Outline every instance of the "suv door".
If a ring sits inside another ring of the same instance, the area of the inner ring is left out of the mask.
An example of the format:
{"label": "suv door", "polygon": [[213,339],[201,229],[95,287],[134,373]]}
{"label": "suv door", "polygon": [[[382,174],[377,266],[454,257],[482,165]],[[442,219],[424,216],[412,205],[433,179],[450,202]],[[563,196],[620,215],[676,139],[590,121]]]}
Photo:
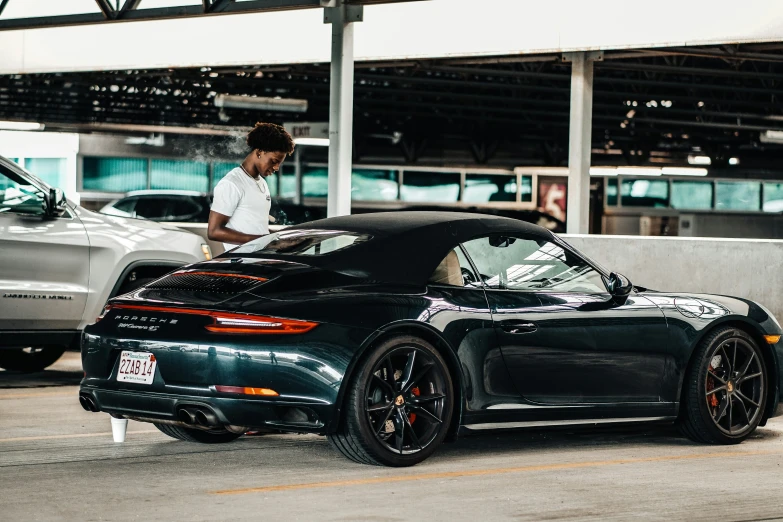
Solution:
{"label": "suv door", "polygon": [[646,298],[632,294],[622,302],[615,302],[604,286],[603,275],[570,249],[540,236],[487,236],[463,244],[484,280],[498,343],[509,371],[519,393],[530,402],[548,405],[651,403],[660,401],[666,353],[667,325],[662,311]]}
{"label": "suv door", "polygon": [[19,336],[3,335],[2,331],[76,330],[82,318],[88,293],[89,265],[89,243],[85,228],[69,209],[61,217],[46,217],[44,195],[49,187],[14,164],[0,158],[0,340],[0,344],[9,345]]}

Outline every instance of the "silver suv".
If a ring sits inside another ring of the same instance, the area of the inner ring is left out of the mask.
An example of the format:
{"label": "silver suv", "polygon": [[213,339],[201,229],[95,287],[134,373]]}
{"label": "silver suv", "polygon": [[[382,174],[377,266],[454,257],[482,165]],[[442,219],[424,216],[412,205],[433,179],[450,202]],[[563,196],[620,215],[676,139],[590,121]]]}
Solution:
{"label": "silver suv", "polygon": [[128,292],[180,266],[211,258],[211,250],[201,237],[171,226],[151,221],[98,214],[80,207],[67,200],[61,190],[50,187],[34,175],[0,155],[0,367],[10,370],[30,372],[40,370],[56,361],[68,347],[77,348],[81,330],[97,318],[108,298]]}

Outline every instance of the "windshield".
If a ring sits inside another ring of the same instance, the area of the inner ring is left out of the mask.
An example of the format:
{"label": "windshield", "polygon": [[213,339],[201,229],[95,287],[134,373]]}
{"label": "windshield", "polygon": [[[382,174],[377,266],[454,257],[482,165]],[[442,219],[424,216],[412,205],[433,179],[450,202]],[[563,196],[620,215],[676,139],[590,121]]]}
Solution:
{"label": "windshield", "polygon": [[316,256],[323,255],[346,249],[354,245],[362,243],[371,239],[371,235],[344,231],[312,229],[297,229],[284,231],[264,236],[232,250],[230,254],[271,254],[305,256]]}

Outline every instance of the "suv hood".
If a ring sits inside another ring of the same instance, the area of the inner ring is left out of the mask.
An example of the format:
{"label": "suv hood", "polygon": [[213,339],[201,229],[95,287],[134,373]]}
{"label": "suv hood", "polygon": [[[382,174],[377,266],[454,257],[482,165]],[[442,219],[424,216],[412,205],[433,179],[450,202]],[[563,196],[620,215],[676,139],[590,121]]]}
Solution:
{"label": "suv hood", "polygon": [[101,228],[109,228],[122,229],[127,231],[136,233],[140,231],[172,231],[190,235],[196,235],[190,232],[168,224],[160,223],[150,220],[116,216],[89,211],[77,205],[74,210],[79,218],[87,228],[88,231]]}

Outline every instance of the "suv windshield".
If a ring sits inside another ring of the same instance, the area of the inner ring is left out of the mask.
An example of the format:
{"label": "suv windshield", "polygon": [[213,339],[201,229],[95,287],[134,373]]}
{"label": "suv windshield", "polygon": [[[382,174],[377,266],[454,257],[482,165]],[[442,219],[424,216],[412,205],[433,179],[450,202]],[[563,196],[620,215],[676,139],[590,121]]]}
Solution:
{"label": "suv windshield", "polygon": [[372,236],[365,234],[333,230],[307,229],[298,229],[279,232],[264,236],[232,250],[230,254],[271,254],[305,256],[316,256],[328,254],[370,240]]}

